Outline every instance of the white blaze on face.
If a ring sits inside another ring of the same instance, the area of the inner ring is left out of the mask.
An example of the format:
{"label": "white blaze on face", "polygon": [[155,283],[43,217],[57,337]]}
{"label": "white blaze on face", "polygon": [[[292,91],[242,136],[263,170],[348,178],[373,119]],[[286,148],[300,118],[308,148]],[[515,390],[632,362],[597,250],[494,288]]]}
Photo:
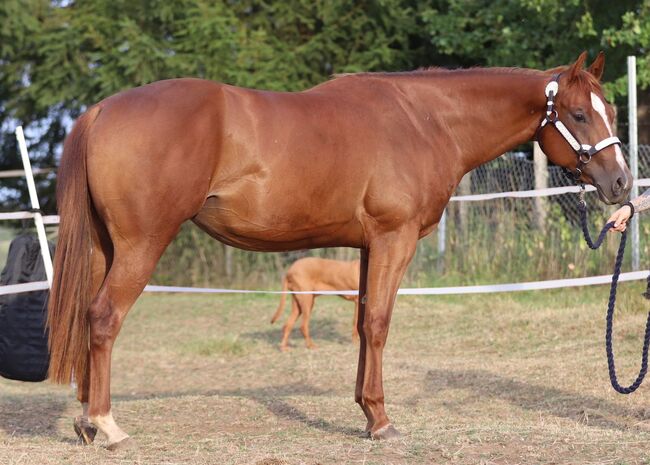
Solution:
{"label": "white blaze on face", "polygon": [[[601,116],[607,128],[609,135],[609,137],[613,136],[611,126],[607,117],[605,104],[600,97],[593,92],[591,92],[591,101],[593,109]],[[623,171],[625,166],[624,158],[619,145],[615,143],[614,147],[616,156],[616,160]]]}

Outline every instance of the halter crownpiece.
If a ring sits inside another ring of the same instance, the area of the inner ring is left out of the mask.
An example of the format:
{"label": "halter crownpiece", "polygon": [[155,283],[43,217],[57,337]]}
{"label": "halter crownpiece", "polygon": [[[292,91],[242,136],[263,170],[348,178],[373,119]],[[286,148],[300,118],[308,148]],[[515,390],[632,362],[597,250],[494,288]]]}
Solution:
{"label": "halter crownpiece", "polygon": [[566,126],[562,122],[555,107],[554,101],[559,91],[559,80],[560,74],[556,74],[549,83],[545,86],[545,94],[547,98],[547,103],[546,116],[542,121],[537,131],[536,138],[539,142],[539,134],[544,127],[548,124],[553,125],[577,154],[578,160],[576,168],[572,171],[564,169],[568,176],[577,182],[582,175],[582,169],[591,159],[597,153],[608,147],[616,144],[621,145],[620,140],[616,137],[612,136],[604,139],[592,146],[588,144],[581,144]]}

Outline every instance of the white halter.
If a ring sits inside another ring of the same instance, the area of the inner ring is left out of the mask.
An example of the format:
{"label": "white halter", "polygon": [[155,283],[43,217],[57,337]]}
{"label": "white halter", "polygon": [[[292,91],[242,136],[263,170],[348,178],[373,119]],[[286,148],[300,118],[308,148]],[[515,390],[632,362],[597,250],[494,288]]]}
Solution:
{"label": "white halter", "polygon": [[620,140],[616,137],[608,137],[597,143],[593,146],[586,144],[581,144],[565,125],[559,120],[557,111],[554,107],[554,100],[558,93],[559,89],[559,73],[548,83],[545,89],[545,94],[547,98],[547,105],[546,116],[542,121],[538,130],[536,139],[539,139],[539,133],[548,123],[554,126],[576,153],[578,157],[578,162],[575,170],[569,172],[572,178],[576,181],[582,176],[582,169],[591,159],[595,154],[610,146],[617,144],[621,145]]}

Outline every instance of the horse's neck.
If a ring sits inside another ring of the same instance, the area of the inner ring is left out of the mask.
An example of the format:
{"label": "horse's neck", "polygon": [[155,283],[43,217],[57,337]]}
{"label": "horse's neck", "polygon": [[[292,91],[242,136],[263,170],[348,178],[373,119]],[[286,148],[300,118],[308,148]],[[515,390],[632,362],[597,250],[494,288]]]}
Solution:
{"label": "horse's neck", "polygon": [[532,139],[545,110],[545,86],[550,78],[547,74],[528,71],[495,72],[476,70],[434,74],[415,83],[410,90],[414,104],[432,115],[438,130],[434,137],[435,146],[451,151],[450,156],[454,156],[454,165],[465,173],[478,166],[495,158],[520,144]]}

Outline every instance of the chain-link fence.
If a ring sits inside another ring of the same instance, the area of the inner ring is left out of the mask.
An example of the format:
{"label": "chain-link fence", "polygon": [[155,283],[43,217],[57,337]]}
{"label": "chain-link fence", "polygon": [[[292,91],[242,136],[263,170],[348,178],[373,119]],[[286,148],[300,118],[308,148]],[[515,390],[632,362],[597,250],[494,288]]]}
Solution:
{"label": "chain-link fence", "polygon": [[[471,180],[470,187],[470,192],[463,192],[474,194],[492,193],[535,189],[534,163],[531,153],[523,152],[510,152],[473,170],[469,175]],[[548,200],[552,203],[557,203],[569,218],[573,219],[577,218],[575,195],[571,194],[551,196]],[[548,166],[548,187],[561,187],[574,185],[573,181],[567,177],[559,166]],[[639,178],[650,178],[650,145],[640,145],[638,148]],[[628,147],[625,143],[622,148],[626,159],[629,164]]]}
{"label": "chain-link fence", "polygon": [[[508,198],[480,201],[463,201],[451,202],[447,210],[446,249],[443,255],[438,248],[436,236],[421,240],[416,258],[410,270],[410,278],[422,285],[491,283],[496,282],[512,282],[605,274],[611,272],[618,236],[611,236],[605,249],[594,253],[587,250],[580,233],[576,194],[561,194],[540,199],[526,198]],[[532,154],[514,151],[477,168],[471,173],[462,194],[480,194],[535,189],[535,170]],[[593,231],[602,226],[615,207],[604,205],[594,193],[588,193],[587,198]],[[560,167],[548,166],[548,187],[560,187],[573,185],[573,181],[566,177]],[[650,177],[650,145],[639,146],[639,178]],[[650,232],[650,218],[640,214],[641,248],[641,261],[650,252],[644,239]],[[545,219],[540,221],[539,202],[543,203]],[[622,149],[627,158],[627,146]],[[629,263],[629,249],[626,257]]]}
{"label": "chain-link fence", "polygon": [[[510,152],[492,161],[478,167],[470,173],[471,179],[471,193],[476,194],[525,190],[531,190],[535,188],[534,164],[531,152]],[[572,181],[565,176],[561,168],[557,166],[549,166],[548,187],[558,187],[572,185]],[[650,177],[650,145],[640,145],[638,149],[639,159],[639,178]],[[623,153],[629,162],[628,146],[623,143]]]}

